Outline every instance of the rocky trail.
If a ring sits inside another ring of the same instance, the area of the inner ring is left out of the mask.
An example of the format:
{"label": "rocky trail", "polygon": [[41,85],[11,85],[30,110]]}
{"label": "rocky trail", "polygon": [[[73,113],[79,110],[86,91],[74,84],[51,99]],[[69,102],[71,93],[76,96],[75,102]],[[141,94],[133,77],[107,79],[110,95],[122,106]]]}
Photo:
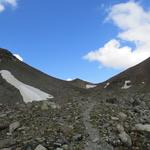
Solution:
{"label": "rocky trail", "polygon": [[93,127],[92,122],[91,124],[90,114],[92,110],[96,104],[95,102],[86,102],[85,104],[84,102],[83,109],[83,115],[82,113],[83,118],[83,122],[85,126],[87,134],[88,134],[88,138],[86,143],[85,146],[85,150],[113,150],[113,147],[112,147],[106,143],[102,142],[102,139],[100,138],[98,129]]}

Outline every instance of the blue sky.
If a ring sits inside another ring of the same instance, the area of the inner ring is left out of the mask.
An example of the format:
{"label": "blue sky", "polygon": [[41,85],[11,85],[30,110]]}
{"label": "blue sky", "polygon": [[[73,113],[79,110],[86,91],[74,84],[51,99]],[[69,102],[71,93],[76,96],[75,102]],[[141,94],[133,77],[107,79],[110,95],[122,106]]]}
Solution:
{"label": "blue sky", "polygon": [[[48,74],[62,79],[75,78],[80,78],[92,82],[101,82],[107,79],[125,69],[145,59],[150,53],[143,54],[143,51],[146,51],[148,46],[148,40],[143,41],[141,40],[139,45],[141,46],[143,56],[140,60],[137,55],[135,56],[129,57],[129,63],[126,63],[128,56],[124,56],[120,51],[130,51],[129,55],[131,55],[133,51],[138,51],[139,47],[135,46],[135,43],[140,40],[134,37],[131,39],[126,35],[127,29],[123,29],[130,25],[125,24],[121,25],[114,18],[120,13],[120,9],[126,4],[136,9],[137,9],[137,15],[145,17],[144,21],[147,26],[147,30],[149,31],[150,24],[148,24],[149,20],[149,6],[150,8],[149,0],[138,1],[118,0],[60,0],[17,0],[19,1],[11,0],[9,2],[6,0],[2,0],[0,3],[0,46],[9,50],[22,56],[25,62],[39,69]],[[111,59],[112,56],[109,51],[107,56],[100,51],[108,52],[106,47],[112,49],[118,58],[114,57]],[[143,12],[138,13],[139,8],[143,8]],[[133,27],[131,24],[129,29],[133,31]],[[133,17],[126,14],[129,19]],[[138,49],[130,50],[133,47]],[[130,58],[135,61],[130,62]],[[137,24],[141,25],[137,20]],[[118,36],[120,32],[122,36]],[[119,62],[114,62],[115,59]],[[146,32],[141,29],[143,33]],[[129,8],[128,6],[123,9]],[[131,4],[133,2],[135,6]],[[115,46],[119,44],[121,46]],[[124,46],[128,46],[125,49]],[[123,15],[124,11],[121,15]]]}

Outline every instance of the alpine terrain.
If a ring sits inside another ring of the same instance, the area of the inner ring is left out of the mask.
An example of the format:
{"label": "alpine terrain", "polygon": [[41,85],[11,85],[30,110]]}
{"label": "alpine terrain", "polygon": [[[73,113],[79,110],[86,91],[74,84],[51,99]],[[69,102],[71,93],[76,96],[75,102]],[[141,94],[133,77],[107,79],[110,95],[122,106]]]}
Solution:
{"label": "alpine terrain", "polygon": [[131,68],[102,83],[96,84],[91,83],[78,79],[70,81],[64,81],[48,75],[30,66],[16,58],[10,51],[4,49],[0,49],[0,150],[150,150],[150,79],[150,58]]}

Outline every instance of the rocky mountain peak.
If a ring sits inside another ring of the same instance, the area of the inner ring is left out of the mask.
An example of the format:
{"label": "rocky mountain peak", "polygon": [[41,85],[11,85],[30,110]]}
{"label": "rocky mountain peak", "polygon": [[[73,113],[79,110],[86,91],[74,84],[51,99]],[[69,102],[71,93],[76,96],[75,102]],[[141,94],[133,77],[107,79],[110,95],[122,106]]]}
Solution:
{"label": "rocky mountain peak", "polygon": [[0,48],[0,59],[4,59],[5,58],[6,59],[15,58],[12,53],[8,50],[6,49]]}

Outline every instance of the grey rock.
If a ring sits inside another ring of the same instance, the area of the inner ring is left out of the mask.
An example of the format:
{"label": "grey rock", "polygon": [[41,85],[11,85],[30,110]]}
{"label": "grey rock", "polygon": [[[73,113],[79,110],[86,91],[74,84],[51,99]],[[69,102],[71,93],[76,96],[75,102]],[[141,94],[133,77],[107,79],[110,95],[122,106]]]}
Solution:
{"label": "grey rock", "polygon": [[57,139],[56,142],[57,143],[61,144],[62,145],[66,144],[68,141],[64,138],[66,137],[61,137]]}
{"label": "grey rock", "polygon": [[34,149],[37,150],[47,150],[47,148],[46,148],[40,144],[41,145],[39,145]]}
{"label": "grey rock", "polygon": [[16,144],[16,141],[12,139],[2,139],[4,140],[0,140],[0,148],[8,148]]}
{"label": "grey rock", "polygon": [[41,106],[41,110],[48,110],[49,108],[49,106],[47,102],[45,101],[44,100]]}
{"label": "grey rock", "polygon": [[125,132],[121,132],[119,135],[120,140],[126,145],[130,147],[131,145],[132,147],[132,141],[130,136]]}
{"label": "grey rock", "polygon": [[111,120],[112,120],[116,121],[120,119],[117,117],[111,116]]}
{"label": "grey rock", "polygon": [[118,132],[120,133],[124,132],[124,127],[120,124],[118,124],[117,127]]}
{"label": "grey rock", "polygon": [[20,127],[20,122],[17,121],[9,125],[9,132],[12,134],[16,129]]}
{"label": "grey rock", "polygon": [[114,150],[113,146],[108,144],[109,143],[105,143],[105,142],[101,144],[100,143],[98,150]]}
{"label": "grey rock", "polygon": [[56,150],[63,150],[63,148],[56,148]]}
{"label": "grey rock", "polygon": [[66,144],[65,144],[61,147],[65,150],[69,150],[69,146]]}
{"label": "grey rock", "polygon": [[136,124],[135,126],[135,130],[142,131],[150,132],[150,124],[143,124],[145,125],[141,124]]}
{"label": "grey rock", "polygon": [[48,103],[51,108],[54,109],[60,109],[60,106],[54,102],[50,102]]}
{"label": "grey rock", "polygon": [[4,114],[0,114],[0,118],[6,117],[7,115],[7,113],[2,113]]}
{"label": "grey rock", "polygon": [[124,121],[125,120],[127,119],[127,115],[125,113],[121,112],[118,114],[120,119]]}
{"label": "grey rock", "polygon": [[99,140],[98,136],[97,138],[93,139],[92,142],[95,143],[99,141]]}
{"label": "grey rock", "polygon": [[36,138],[36,141],[40,143],[44,142],[45,140],[45,138],[43,137],[39,138]]}
{"label": "grey rock", "polygon": [[78,135],[73,136],[73,140],[78,141],[82,140],[82,138],[83,138],[81,134],[76,134]]}
{"label": "grey rock", "polygon": [[123,143],[128,146],[132,146],[132,141],[130,136],[125,132],[124,127],[120,124],[118,124],[117,127],[118,132],[120,133],[119,136],[119,137],[122,142]]}

